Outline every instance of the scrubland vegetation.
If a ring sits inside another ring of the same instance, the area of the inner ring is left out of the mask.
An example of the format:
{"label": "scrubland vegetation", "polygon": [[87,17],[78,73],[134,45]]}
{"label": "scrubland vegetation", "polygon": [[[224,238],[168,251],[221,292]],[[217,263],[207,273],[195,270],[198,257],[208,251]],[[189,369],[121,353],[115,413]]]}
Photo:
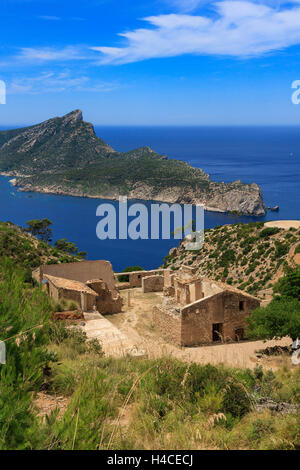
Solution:
{"label": "scrubland vegetation", "polygon": [[[27,269],[27,279],[31,280],[31,270],[43,264],[49,264],[66,263],[81,260],[86,253],[76,251],[75,245],[64,239],[57,241],[54,247],[48,243],[49,237],[47,238],[47,242],[43,240],[43,236],[44,230],[49,230],[49,227],[43,227],[37,232],[33,230],[32,226],[24,229],[9,222],[0,222],[0,257],[6,257],[14,261],[17,265]],[[43,222],[35,220],[30,222]],[[31,232],[34,231],[33,237]],[[36,238],[37,235],[40,239]]]}
{"label": "scrubland vegetation", "polygon": [[196,251],[187,251],[183,242],[172,255],[167,255],[164,260],[164,267],[168,267],[175,271],[185,264],[195,267],[201,275],[206,275],[211,278],[230,284],[253,295],[257,295],[260,291],[273,288],[273,284],[277,281],[277,276],[280,271],[285,272],[289,266],[293,268],[293,256],[299,252],[300,242],[300,229],[292,228],[288,230],[272,227],[265,227],[263,222],[256,223],[227,225],[205,230],[205,241],[203,249]]}

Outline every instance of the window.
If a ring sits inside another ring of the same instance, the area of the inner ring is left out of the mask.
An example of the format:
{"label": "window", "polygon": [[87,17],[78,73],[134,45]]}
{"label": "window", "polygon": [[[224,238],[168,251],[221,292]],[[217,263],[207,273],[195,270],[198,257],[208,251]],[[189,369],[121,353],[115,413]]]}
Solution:
{"label": "window", "polygon": [[240,301],[239,304],[239,310],[241,311],[245,311],[246,309],[246,301]]}

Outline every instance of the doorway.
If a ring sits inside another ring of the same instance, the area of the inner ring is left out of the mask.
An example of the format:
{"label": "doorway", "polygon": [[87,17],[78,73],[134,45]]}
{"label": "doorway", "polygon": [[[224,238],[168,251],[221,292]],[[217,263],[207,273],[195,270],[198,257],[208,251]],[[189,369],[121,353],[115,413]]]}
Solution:
{"label": "doorway", "polygon": [[244,332],[244,328],[237,328],[235,331],[235,341],[239,341],[244,340],[244,336],[245,336]]}
{"label": "doorway", "polygon": [[212,336],[213,342],[221,342],[223,338],[223,323],[215,323],[217,324],[213,324],[212,332]]}

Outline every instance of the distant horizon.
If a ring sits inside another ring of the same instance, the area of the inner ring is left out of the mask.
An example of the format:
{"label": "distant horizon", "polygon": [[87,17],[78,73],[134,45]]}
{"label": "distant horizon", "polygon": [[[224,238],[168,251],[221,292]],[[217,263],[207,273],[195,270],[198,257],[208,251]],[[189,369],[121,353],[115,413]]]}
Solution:
{"label": "distant horizon", "polygon": [[[300,123],[298,124],[162,124],[158,125],[146,124],[98,124],[88,120],[83,119],[85,122],[89,122],[96,128],[100,127],[105,128],[171,128],[279,128],[295,128],[300,127]],[[48,119],[41,121],[37,121],[29,123],[1,124],[0,122],[0,130],[11,130],[19,128],[28,127],[34,126],[46,121]]]}

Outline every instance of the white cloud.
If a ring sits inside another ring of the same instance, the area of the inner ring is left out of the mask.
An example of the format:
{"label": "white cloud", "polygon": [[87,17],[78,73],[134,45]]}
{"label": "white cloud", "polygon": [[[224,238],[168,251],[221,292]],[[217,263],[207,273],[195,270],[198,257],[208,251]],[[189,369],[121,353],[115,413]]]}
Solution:
{"label": "white cloud", "polygon": [[54,16],[50,16],[45,15],[37,17],[40,19],[51,21],[60,21],[61,19],[61,17]]}
{"label": "white cloud", "polygon": [[60,21],[64,20],[69,21],[85,21],[85,18],[79,17],[68,17],[64,18],[56,16],[42,15],[41,15],[37,17],[40,19],[51,21]]}
{"label": "white cloud", "polygon": [[224,55],[238,57],[251,57],[286,48],[300,43],[300,11],[299,0],[290,1],[284,5],[272,5],[267,1],[223,0],[212,3],[215,11],[215,15],[201,16],[182,14],[172,14],[148,17],[143,19],[148,23],[147,27],[119,34],[125,39],[125,43],[120,47],[92,47],[91,50],[101,52],[100,64],[123,64],[153,58],[170,57],[185,54],[212,55]]}
{"label": "white cloud", "polygon": [[28,62],[36,61],[38,62],[59,61],[82,60],[87,58],[83,53],[82,48],[75,46],[68,46],[61,49],[49,48],[44,47],[40,48],[21,48],[19,55],[14,58],[16,59]]}
{"label": "white cloud", "polygon": [[7,83],[7,94],[36,94],[68,92],[68,91],[75,92],[87,92],[98,93],[111,91],[116,89],[120,86],[115,83],[108,83],[90,79],[89,77],[83,75],[75,77],[68,71],[58,73],[52,72],[45,72],[37,76],[12,79],[11,82]]}

